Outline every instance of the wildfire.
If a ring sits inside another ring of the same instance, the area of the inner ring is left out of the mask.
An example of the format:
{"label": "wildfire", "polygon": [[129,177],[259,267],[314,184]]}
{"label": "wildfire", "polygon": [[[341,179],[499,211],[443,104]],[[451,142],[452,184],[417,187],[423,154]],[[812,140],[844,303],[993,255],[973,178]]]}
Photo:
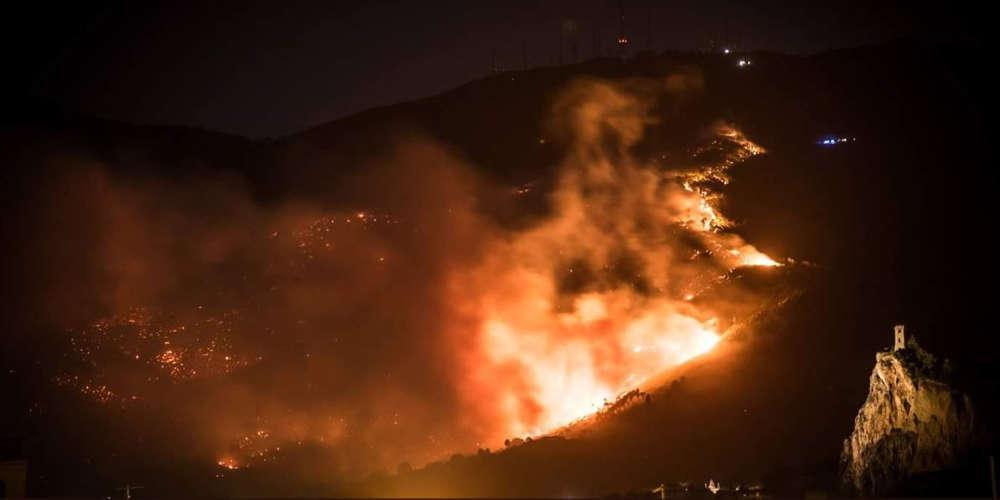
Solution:
{"label": "wildfire", "polygon": [[[198,219],[187,212],[140,220],[128,235],[182,233],[182,241],[150,246],[168,252],[181,247],[181,257],[162,259],[166,284],[147,300],[164,303],[136,305],[130,301],[67,335],[76,359],[54,381],[95,402],[183,413],[217,458],[218,475],[294,455],[294,446],[316,445],[336,451],[338,459],[378,466],[434,459],[476,443],[494,445],[505,438],[545,434],[605,407],[661,372],[707,353],[760,300],[733,278],[741,267],[782,265],[743,239],[720,209],[731,168],[764,151],[731,125],[719,125],[703,144],[649,162],[632,156],[653,107],[621,85],[590,81],[570,90],[556,108],[571,136],[568,156],[555,176],[507,190],[511,200],[528,200],[545,187],[552,209],[516,229],[503,226],[469,202],[473,189],[450,170],[430,171],[438,156],[403,177],[411,202],[385,207],[259,209],[252,206],[237,231],[227,225],[190,232],[162,229],[156,224]],[[125,246],[114,254],[140,259],[156,254]],[[225,404],[204,405],[206,394],[227,399]],[[150,258],[140,269],[157,269],[160,261]],[[140,207],[177,205],[145,202]]]}
{"label": "wildfire", "polygon": [[[702,166],[678,172],[607,153],[589,138],[601,124],[622,131],[623,151],[638,137],[629,135],[644,119],[640,113],[625,119],[622,111],[638,104],[613,88],[588,89],[585,95],[583,123],[579,124],[580,156],[569,159],[554,192],[555,208],[550,219],[500,246],[464,288],[485,290],[476,308],[483,317],[478,337],[485,359],[476,358],[470,393],[478,395],[485,391],[499,406],[508,436],[536,435],[548,432],[595,411],[653,375],[711,350],[721,338],[719,316],[738,316],[740,304],[708,304],[693,299],[703,290],[728,287],[727,273],[741,266],[776,266],[781,265],[727,229],[732,225],[717,209],[722,195],[713,188],[729,183],[729,168],[764,151],[731,126],[720,126],[710,144],[693,152],[693,160]],[[603,97],[598,103],[590,99],[597,94]]]}
{"label": "wildfire", "polygon": [[758,251],[755,251],[740,255],[740,266],[755,266],[772,267],[781,266],[782,264],[774,260],[765,254]]}
{"label": "wildfire", "polygon": [[[240,321],[240,315],[232,310],[218,315],[210,315],[200,306],[186,314],[188,321],[181,321],[180,317],[155,312],[149,308],[132,308],[125,313],[97,320],[87,327],[70,332],[69,341],[78,358],[93,369],[90,375],[64,373],[53,378],[57,385],[76,389],[82,395],[102,404],[116,401],[123,406],[132,402],[154,396],[163,374],[166,381],[178,382],[197,378],[224,375],[247,366],[258,360],[237,351],[233,338],[235,325]],[[131,369],[142,370],[149,369],[139,381],[113,379],[106,377],[109,373]]]}
{"label": "wildfire", "polygon": [[528,395],[537,405],[534,414],[526,403],[526,396],[517,385],[500,390],[505,412],[511,420],[510,435],[534,435],[546,432],[594,412],[604,404],[666,367],[677,365],[710,350],[720,339],[713,321],[700,322],[692,317],[657,308],[637,316],[617,321],[603,314],[593,315],[602,298],[591,296],[579,300],[575,312],[561,316],[565,330],[552,336],[544,332],[526,332],[497,319],[488,320],[483,331],[487,351],[493,362],[500,366],[515,364],[523,368],[522,374],[530,382]]}
{"label": "wildfire", "polygon": [[[721,337],[714,318],[703,321],[676,309],[666,300],[652,307],[636,304],[624,294],[594,295],[579,297],[571,312],[557,314],[555,324],[533,326],[522,317],[512,317],[506,321],[495,316],[484,322],[482,333],[484,347],[493,368],[517,366],[523,382],[496,387],[510,426],[507,430],[510,435],[538,435],[597,411],[607,402],[665,368],[677,365],[711,350]],[[512,305],[523,313],[529,311],[530,305]]]}

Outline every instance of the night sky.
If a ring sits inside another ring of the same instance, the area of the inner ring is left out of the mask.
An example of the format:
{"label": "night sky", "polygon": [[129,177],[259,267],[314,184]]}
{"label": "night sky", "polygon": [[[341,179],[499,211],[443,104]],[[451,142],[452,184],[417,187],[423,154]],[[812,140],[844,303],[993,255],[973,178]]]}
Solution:
{"label": "night sky", "polygon": [[[62,108],[137,123],[186,125],[256,137],[281,136],[370,108],[433,95],[488,74],[494,58],[504,68],[520,69],[526,56],[528,67],[559,63],[559,37],[563,36],[562,63],[592,58],[595,50],[595,32],[601,51],[608,51],[618,28],[618,2],[606,0],[530,2],[265,2],[153,3],[108,2],[71,6],[50,2],[8,8],[5,14],[5,62],[16,88],[6,96],[25,102],[49,101]],[[979,44],[974,13],[959,7],[919,8],[905,2],[819,2],[802,5],[796,2],[659,2],[625,1],[626,29],[635,49],[694,49],[707,47],[710,40],[729,39],[742,48],[804,53],[887,41],[903,37],[972,44]]]}

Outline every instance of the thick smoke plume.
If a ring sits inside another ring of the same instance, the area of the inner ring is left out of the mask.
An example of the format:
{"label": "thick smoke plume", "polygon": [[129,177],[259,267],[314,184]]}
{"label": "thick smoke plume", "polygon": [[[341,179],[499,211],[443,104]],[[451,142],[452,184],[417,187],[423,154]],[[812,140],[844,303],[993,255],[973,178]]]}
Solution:
{"label": "thick smoke plume", "polygon": [[447,148],[426,140],[402,141],[349,181],[371,204],[347,209],[305,200],[262,207],[239,179],[217,174],[165,178],[115,175],[99,164],[63,168],[51,181],[43,223],[63,230],[42,243],[46,305],[72,354],[51,380],[151,434],[143,449],[151,455],[201,461],[227,475],[233,469],[262,467],[312,453],[307,474],[351,477],[407,461],[417,464],[479,447],[498,446],[505,438],[543,434],[597,409],[646,378],[708,350],[758,299],[726,279],[737,266],[777,264],[730,231],[716,204],[729,167],[762,151],[731,126],[718,124],[701,146],[675,165],[648,162],[632,155],[647,126],[670,116],[655,116],[658,102],[678,98],[700,84],[697,78],[682,74],[663,81],[579,81],[554,102],[550,133],[567,145],[567,156],[558,168],[548,212],[516,231],[494,222],[476,201],[493,188]]}
{"label": "thick smoke plume", "polygon": [[656,94],[667,90],[642,81],[619,84],[585,80],[570,87],[555,104],[554,127],[568,138],[570,147],[552,195],[553,213],[528,230],[507,237],[492,247],[482,264],[469,274],[472,283],[462,288],[480,291],[471,308],[480,319],[478,351],[472,363],[468,392],[480,396],[504,432],[525,435],[544,433],[595,411],[654,374],[710,349],[733,318],[746,313],[756,302],[731,290],[732,302],[704,304],[697,298],[738,266],[777,264],[735,235],[723,232],[727,222],[717,213],[707,183],[728,181],[724,171],[735,162],[762,151],[730,127],[720,125],[704,154],[713,149],[715,161],[688,172],[669,171],[639,161],[630,154],[653,119],[650,110]]}

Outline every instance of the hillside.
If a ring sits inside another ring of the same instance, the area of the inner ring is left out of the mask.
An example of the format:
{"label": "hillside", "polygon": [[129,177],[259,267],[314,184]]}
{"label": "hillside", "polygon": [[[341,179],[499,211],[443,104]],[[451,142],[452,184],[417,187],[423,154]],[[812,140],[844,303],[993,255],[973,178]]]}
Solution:
{"label": "hillside", "polygon": [[[663,80],[678,73],[702,84],[668,106],[633,149],[639,159],[677,161],[719,120],[735,124],[766,151],[734,170],[722,204],[742,236],[769,255],[799,262],[769,273],[740,275],[749,287],[783,292],[748,322],[725,337],[715,350],[640,387],[649,397],[610,418],[504,451],[456,458],[400,475],[379,475],[361,485],[361,494],[496,496],[601,495],[683,480],[764,481],[773,490],[792,493],[833,485],[840,444],[865,393],[871,352],[887,345],[889,325],[904,321],[931,350],[954,361],[955,383],[977,403],[977,418],[991,422],[998,379],[989,369],[998,355],[976,347],[991,332],[978,324],[981,312],[975,292],[993,267],[980,244],[988,227],[986,97],[980,54],[900,43],[805,56],[747,53],[754,65],[740,69],[732,56],[686,54],[643,55],[629,61],[605,60],[492,75],[434,97],[372,110],[289,136],[261,141],[184,128],[138,126],[27,109],[4,133],[6,160],[4,234],[24,246],[8,249],[4,302],[11,335],[3,339],[4,383],[22,409],[33,405],[29,395],[50,385],[43,353],[61,346],[45,318],[65,304],[50,301],[43,291],[81,269],[81,251],[93,242],[84,229],[92,217],[83,197],[74,216],[61,219],[57,239],[46,231],[54,182],[96,163],[125,179],[189,182],[191,192],[211,192],[217,181],[244,187],[254,208],[312,203],[332,210],[392,206],[394,190],[358,190],[374,160],[428,139],[474,168],[484,180],[476,184],[474,208],[502,227],[528,227],[552,209],[551,191],[557,166],[570,146],[547,122],[553,100],[568,84],[581,78]],[[38,436],[37,443],[66,439],[66,455],[37,458],[70,477],[80,461],[92,459],[88,437]],[[282,494],[334,494],[355,478],[306,478]],[[189,485],[218,485],[199,469],[204,458],[166,453],[150,462],[182,460],[191,468]],[[275,477],[314,457],[306,453],[247,472],[245,477]],[[17,434],[37,436],[38,423],[20,413],[0,421]],[[857,140],[827,148],[816,143],[826,135],[851,136]],[[46,415],[46,419],[78,418],[70,409]],[[146,484],[156,485],[155,465],[148,466]],[[81,287],[101,279],[89,275],[75,281]],[[508,195],[517,186],[528,186],[526,196]]]}

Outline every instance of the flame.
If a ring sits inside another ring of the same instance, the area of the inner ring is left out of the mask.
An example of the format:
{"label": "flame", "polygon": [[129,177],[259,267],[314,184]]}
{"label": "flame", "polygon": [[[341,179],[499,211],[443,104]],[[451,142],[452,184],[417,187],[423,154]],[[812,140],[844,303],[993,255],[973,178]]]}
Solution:
{"label": "flame", "polygon": [[742,266],[753,266],[774,267],[781,266],[782,264],[774,260],[765,254],[754,249],[753,251],[741,254],[739,264]]}
{"label": "flame", "polygon": [[[719,317],[736,317],[747,300],[713,301],[695,300],[703,290],[724,288],[728,272],[742,266],[779,266],[777,262],[727,229],[732,225],[718,210],[721,195],[712,187],[729,183],[728,168],[765,151],[730,125],[719,126],[711,143],[694,154],[701,166],[680,172],[637,161],[625,152],[641,137],[642,124],[647,122],[642,103],[616,87],[591,81],[566,108],[578,145],[562,170],[553,195],[553,214],[534,227],[494,246],[481,266],[460,278],[457,289],[481,291],[469,309],[481,318],[477,333],[479,351],[470,357],[468,397],[485,399],[491,410],[499,413],[507,437],[544,434],[584,417],[663,370],[678,365],[711,350],[721,338]],[[619,132],[617,148],[604,137],[608,129]]]}
{"label": "flame", "polygon": [[[78,362],[54,380],[101,404],[197,415],[198,437],[206,437],[221,469],[248,469],[283,458],[282,446],[320,445],[342,453],[351,467],[434,459],[466,448],[469,443],[494,444],[511,437],[545,434],[601,409],[652,376],[711,351],[734,323],[754,309],[758,297],[730,278],[738,267],[782,265],[741,238],[719,207],[731,167],[764,151],[731,125],[715,126],[708,141],[675,164],[637,159],[632,153],[655,109],[639,87],[588,80],[571,88],[555,105],[554,137],[570,136],[568,154],[555,179],[521,185],[510,196],[523,200],[550,186],[551,210],[515,230],[500,227],[463,200],[475,192],[449,170],[422,168],[453,160],[449,156],[421,158],[419,175],[399,175],[407,184],[401,192],[418,198],[394,207],[352,207],[339,212],[297,207],[275,213],[253,210],[237,235],[205,246],[200,232],[228,234],[228,219],[212,230],[167,231],[141,217],[143,208],[120,209],[136,220],[135,236],[177,233],[197,249],[159,266],[126,230],[122,241],[109,240],[113,263],[125,256],[142,261],[141,270],[165,269],[159,281],[130,270],[123,282],[133,285],[186,279],[117,305],[111,314],[67,335]],[[253,366],[262,374],[285,374],[304,364],[305,383],[317,398],[287,398],[277,384],[215,383]],[[236,401],[231,405],[204,405],[200,395],[224,393]],[[166,221],[196,219],[179,208]],[[668,91],[695,87],[672,77]],[[271,351],[287,337],[297,349]],[[395,443],[373,450],[368,443]],[[428,394],[447,396],[444,405]],[[217,297],[203,306],[199,296]]]}
{"label": "flame", "polygon": [[509,303],[485,320],[480,334],[492,373],[505,372],[505,368],[516,367],[525,384],[505,383],[494,388],[508,423],[507,433],[514,436],[542,434],[599,410],[606,403],[667,367],[675,366],[711,350],[721,338],[714,317],[704,321],[676,309],[669,302],[663,301],[657,305],[637,304],[624,293],[583,295],[577,299],[571,311],[554,315],[554,322],[547,324],[536,324],[538,316],[531,318],[532,312],[538,314],[549,305],[539,296],[527,296],[522,303]]}

